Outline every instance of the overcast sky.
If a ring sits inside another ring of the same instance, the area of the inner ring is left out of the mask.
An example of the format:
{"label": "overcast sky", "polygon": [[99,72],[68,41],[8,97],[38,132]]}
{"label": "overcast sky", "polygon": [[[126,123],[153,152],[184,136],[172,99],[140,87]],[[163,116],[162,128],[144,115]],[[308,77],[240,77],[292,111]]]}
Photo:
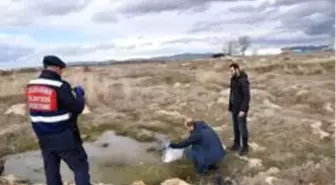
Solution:
{"label": "overcast sky", "polygon": [[120,59],[166,55],[188,52],[219,52],[226,42],[231,39],[235,39],[243,34],[252,37],[252,48],[258,48],[260,52],[273,52],[284,46],[303,44],[327,44],[334,38],[335,24],[335,0],[329,0],[94,0],[0,0],[0,68],[5,66],[30,65],[40,64],[43,56],[49,54],[58,55],[66,61],[91,60]]}

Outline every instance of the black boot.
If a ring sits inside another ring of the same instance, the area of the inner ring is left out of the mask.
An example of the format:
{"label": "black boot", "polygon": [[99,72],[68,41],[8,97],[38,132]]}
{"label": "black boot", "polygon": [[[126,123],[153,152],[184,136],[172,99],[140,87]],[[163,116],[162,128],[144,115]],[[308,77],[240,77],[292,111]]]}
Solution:
{"label": "black boot", "polygon": [[249,147],[247,146],[244,147],[240,150],[239,155],[242,156],[247,155],[249,151]]}
{"label": "black boot", "polygon": [[240,148],[240,146],[236,144],[233,144],[229,149],[229,150],[234,151],[238,151]]}

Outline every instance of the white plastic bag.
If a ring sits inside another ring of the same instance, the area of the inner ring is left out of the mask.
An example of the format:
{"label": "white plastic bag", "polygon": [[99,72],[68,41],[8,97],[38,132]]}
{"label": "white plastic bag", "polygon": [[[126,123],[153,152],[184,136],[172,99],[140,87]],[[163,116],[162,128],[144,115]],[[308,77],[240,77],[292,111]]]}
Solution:
{"label": "white plastic bag", "polygon": [[170,142],[168,141],[167,140],[164,144],[163,149],[162,161],[165,163],[169,163],[180,159],[183,158],[184,149],[174,149],[169,147]]}

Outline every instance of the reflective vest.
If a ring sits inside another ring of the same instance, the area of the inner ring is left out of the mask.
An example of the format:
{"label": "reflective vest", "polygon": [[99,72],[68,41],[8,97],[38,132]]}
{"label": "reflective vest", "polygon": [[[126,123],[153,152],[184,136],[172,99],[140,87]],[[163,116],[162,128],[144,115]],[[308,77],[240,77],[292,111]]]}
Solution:
{"label": "reflective vest", "polygon": [[61,132],[69,127],[69,122],[71,118],[71,114],[65,110],[62,110],[59,105],[58,89],[62,86],[63,82],[58,80],[43,78],[36,78],[38,79],[31,80],[28,84],[26,90],[27,101],[27,105],[29,110],[29,115],[32,125],[34,131],[39,136],[48,134],[57,133]]}

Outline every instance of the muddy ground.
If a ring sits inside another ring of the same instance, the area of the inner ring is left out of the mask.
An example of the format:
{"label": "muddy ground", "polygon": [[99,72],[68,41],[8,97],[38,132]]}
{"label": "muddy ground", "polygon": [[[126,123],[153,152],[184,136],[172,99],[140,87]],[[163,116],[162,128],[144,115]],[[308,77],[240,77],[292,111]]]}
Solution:
{"label": "muddy ground", "polygon": [[[334,145],[335,134],[334,130],[335,124],[335,60],[334,55],[320,55],[312,55],[292,56],[288,58],[280,57],[256,57],[242,58],[237,60],[249,76],[251,87],[251,106],[248,118],[248,125],[250,133],[250,145],[252,149],[248,157],[241,157],[229,152],[227,157],[223,164],[223,174],[235,179],[243,184],[251,185],[304,184],[326,185],[333,184],[335,179],[335,150]],[[94,141],[104,131],[111,129],[121,135],[125,135],[140,141],[154,141],[154,133],[163,133],[174,139],[179,139],[186,134],[182,126],[183,120],[187,117],[204,120],[213,126],[221,136],[224,145],[229,146],[232,142],[232,126],[230,116],[227,110],[229,90],[229,78],[228,67],[231,61],[223,60],[200,60],[196,61],[182,61],[163,64],[138,64],[116,65],[100,67],[80,67],[67,69],[63,78],[74,85],[79,84],[84,85],[86,90],[87,106],[86,114],[82,115],[78,121],[84,138],[89,141]],[[0,125],[1,149],[2,155],[6,155],[36,149],[37,144],[27,119],[24,105],[23,88],[25,83],[30,79],[36,76],[37,72],[26,71],[1,73],[0,88]],[[191,183],[195,179],[191,165],[187,162],[173,163],[169,170],[158,165],[151,167],[158,175],[134,173],[129,178],[133,180],[142,180],[147,184],[158,184],[168,178],[178,177]]]}

